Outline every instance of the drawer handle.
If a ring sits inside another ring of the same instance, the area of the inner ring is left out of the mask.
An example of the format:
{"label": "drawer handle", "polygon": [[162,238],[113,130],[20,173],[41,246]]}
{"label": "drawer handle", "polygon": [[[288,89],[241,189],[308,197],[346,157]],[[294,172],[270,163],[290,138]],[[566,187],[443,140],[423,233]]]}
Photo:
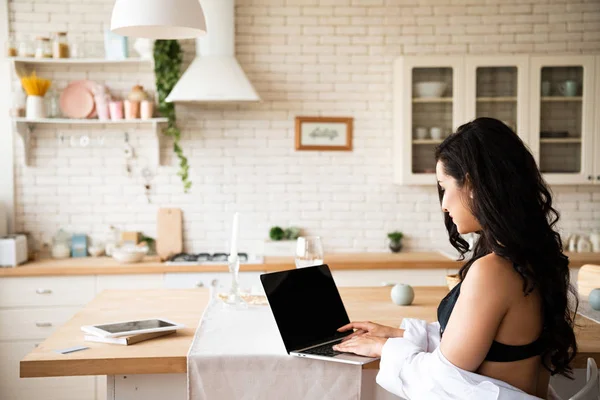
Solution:
{"label": "drawer handle", "polygon": [[51,294],[52,292],[53,291],[49,289],[45,289],[39,288],[36,291],[36,293],[41,295],[46,294]]}
{"label": "drawer handle", "polygon": [[213,279],[211,283],[211,285],[213,288],[217,286],[218,285],[218,281],[217,279]]}
{"label": "drawer handle", "polygon": [[199,288],[200,288],[204,287],[204,283],[202,282],[198,282],[194,285]]}
{"label": "drawer handle", "polygon": [[51,327],[52,325],[52,323],[50,322],[35,322],[36,326],[39,327]]}

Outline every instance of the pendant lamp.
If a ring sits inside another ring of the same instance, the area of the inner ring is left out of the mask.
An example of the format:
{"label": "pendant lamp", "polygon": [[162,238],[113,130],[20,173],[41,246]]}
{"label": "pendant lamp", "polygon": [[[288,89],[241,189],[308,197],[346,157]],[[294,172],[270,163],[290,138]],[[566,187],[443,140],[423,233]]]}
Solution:
{"label": "pendant lamp", "polygon": [[111,30],[119,35],[153,39],[189,39],[198,37],[206,34],[206,26],[204,14],[199,0],[116,0],[112,13]]}

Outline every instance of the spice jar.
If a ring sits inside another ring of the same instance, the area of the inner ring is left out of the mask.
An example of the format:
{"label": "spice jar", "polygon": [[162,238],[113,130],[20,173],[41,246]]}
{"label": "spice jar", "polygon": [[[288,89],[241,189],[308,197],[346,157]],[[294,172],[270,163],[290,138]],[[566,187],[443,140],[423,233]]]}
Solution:
{"label": "spice jar", "polygon": [[64,58],[70,58],[70,50],[69,45],[67,39],[67,32],[56,32],[54,38],[52,48],[53,58],[57,59]]}
{"label": "spice jar", "polygon": [[26,38],[22,38],[19,42],[18,52],[18,56],[21,57],[28,58],[32,58],[34,57],[34,53],[33,44],[31,41]]}
{"label": "spice jar", "polygon": [[52,51],[50,41],[50,39],[46,37],[37,37],[36,39],[35,54],[35,58],[52,58]]}
{"label": "spice jar", "polygon": [[18,55],[17,46],[15,39],[11,37],[9,37],[9,38],[6,42],[6,53],[7,57],[15,57]]}

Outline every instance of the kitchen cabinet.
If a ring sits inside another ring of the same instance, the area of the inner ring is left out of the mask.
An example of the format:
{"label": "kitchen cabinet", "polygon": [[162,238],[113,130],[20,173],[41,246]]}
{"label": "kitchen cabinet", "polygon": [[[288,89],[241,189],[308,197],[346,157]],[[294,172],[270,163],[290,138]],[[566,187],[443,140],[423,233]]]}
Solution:
{"label": "kitchen cabinet", "polygon": [[[394,66],[394,175],[396,184],[433,185],[435,181],[434,149],[450,131],[475,118],[486,116],[500,119],[516,131],[532,152],[545,179],[551,184],[600,184],[600,117],[594,111],[600,104],[600,56],[565,55],[561,56],[509,55],[502,56],[431,57],[427,56],[399,57]],[[415,90],[417,84],[431,81],[445,83],[447,87],[444,93],[435,97],[419,97]],[[432,138],[427,129],[438,126],[442,127],[442,138]]]}
{"label": "kitchen cabinet", "polygon": [[523,141],[527,142],[529,129],[527,125],[528,117],[528,93],[527,79],[529,72],[529,60],[527,56],[474,56],[465,58],[465,115],[463,119],[465,122],[480,117],[492,117],[500,120],[516,131]]}
{"label": "kitchen cabinet", "polygon": [[356,270],[352,271],[334,270],[332,274],[338,287],[361,287],[392,286],[398,283],[403,283],[415,286],[446,286],[446,274],[455,274],[459,270],[451,269],[421,269],[417,270]]}
{"label": "kitchen cabinet", "polygon": [[595,60],[593,56],[579,56],[574,55],[565,57],[547,56],[531,57],[530,81],[530,102],[531,106],[530,123],[530,147],[547,182],[551,184],[584,184],[597,182],[594,175],[594,153],[596,142],[600,139],[594,138],[595,108],[594,99]]}
{"label": "kitchen cabinet", "polygon": [[[441,141],[440,135],[445,135],[454,130],[462,123],[464,114],[463,106],[464,94],[464,58],[459,56],[422,56],[418,57],[401,57],[394,62],[394,92],[395,97],[394,108],[394,174],[396,183],[433,185],[435,172],[434,149]],[[427,91],[434,90],[433,83],[439,83],[441,92],[437,97],[427,96]],[[432,136],[431,127],[441,130]]]}
{"label": "kitchen cabinet", "polygon": [[[170,289],[199,288],[208,288],[212,287],[224,290],[230,289],[231,279],[230,273],[224,272],[205,272],[196,272],[192,273],[169,273],[165,274],[164,288]],[[262,291],[262,285],[260,281],[260,275],[265,272],[239,272],[239,284],[242,289],[251,289],[254,291]]]}

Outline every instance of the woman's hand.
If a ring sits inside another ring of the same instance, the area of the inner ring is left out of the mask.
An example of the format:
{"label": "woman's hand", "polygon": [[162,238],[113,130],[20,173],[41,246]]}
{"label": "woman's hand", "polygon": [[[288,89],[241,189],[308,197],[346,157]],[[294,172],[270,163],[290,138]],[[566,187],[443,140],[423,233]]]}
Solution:
{"label": "woman's hand", "polygon": [[333,346],[333,350],[342,352],[346,352],[369,357],[380,357],[383,346],[388,339],[387,338],[370,336],[369,334],[365,334],[353,337],[350,339]]}
{"label": "woman's hand", "polygon": [[386,338],[403,337],[404,330],[378,324],[371,322],[368,321],[364,322],[352,322],[338,329],[339,333],[353,329],[357,330],[349,336],[345,337],[343,341],[346,341],[356,336],[367,334],[373,337]]}

